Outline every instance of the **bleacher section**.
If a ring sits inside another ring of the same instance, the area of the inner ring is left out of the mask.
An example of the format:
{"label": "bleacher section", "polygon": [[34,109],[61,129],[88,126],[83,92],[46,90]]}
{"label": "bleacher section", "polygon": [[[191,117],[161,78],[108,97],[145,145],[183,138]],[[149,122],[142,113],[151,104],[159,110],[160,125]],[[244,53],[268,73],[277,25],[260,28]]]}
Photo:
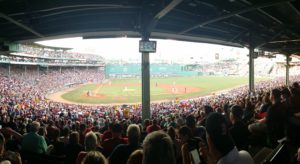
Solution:
{"label": "bleacher section", "polygon": [[96,66],[100,67],[104,66],[104,58],[98,55],[78,53],[70,51],[69,49],[61,48],[53,48],[45,47],[33,44],[28,45],[22,44],[11,44],[10,47],[9,52],[3,53],[0,56],[0,63],[10,64],[27,65],[53,66]]}

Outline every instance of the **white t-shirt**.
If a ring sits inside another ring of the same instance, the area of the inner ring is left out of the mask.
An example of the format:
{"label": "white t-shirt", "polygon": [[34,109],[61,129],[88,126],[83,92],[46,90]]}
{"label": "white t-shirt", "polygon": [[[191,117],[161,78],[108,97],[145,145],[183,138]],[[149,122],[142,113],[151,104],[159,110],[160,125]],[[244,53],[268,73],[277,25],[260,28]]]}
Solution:
{"label": "white t-shirt", "polygon": [[253,159],[247,151],[238,151],[236,147],[234,147],[231,151],[221,158],[217,163],[218,164],[254,164],[254,163]]}

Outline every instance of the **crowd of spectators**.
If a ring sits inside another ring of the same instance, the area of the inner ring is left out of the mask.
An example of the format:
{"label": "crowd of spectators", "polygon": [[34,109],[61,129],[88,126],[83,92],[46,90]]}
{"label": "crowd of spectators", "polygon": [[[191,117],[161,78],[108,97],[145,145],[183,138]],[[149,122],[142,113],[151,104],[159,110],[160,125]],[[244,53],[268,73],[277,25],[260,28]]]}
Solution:
{"label": "crowd of spectators", "polygon": [[90,54],[78,53],[62,49],[47,48],[35,45],[29,45],[19,44],[18,47],[18,51],[30,55],[38,57],[55,58],[65,58],[84,59],[94,59],[103,60],[102,56]]}
{"label": "crowd of spectators", "polygon": [[14,52],[8,53],[4,53],[0,55],[0,62],[7,63],[20,63],[18,64],[24,63],[48,65],[69,65],[73,66],[80,65],[89,65],[94,64],[103,65],[104,61],[104,58],[98,55],[91,54],[79,53],[64,49],[60,49],[41,47],[43,46],[32,45],[18,44],[15,49]]}
{"label": "crowd of spectators", "polygon": [[5,56],[6,55],[1,55],[0,57],[0,61],[7,62],[7,63],[11,62],[28,63],[46,64],[55,65],[68,65],[66,64],[77,66],[75,65],[93,64],[103,64],[103,60],[80,59],[64,58],[50,59],[52,58],[38,58],[23,56],[15,56],[11,55]]}
{"label": "crowd of spectators", "polygon": [[226,92],[205,97],[201,97],[183,101],[175,101],[156,103],[151,103],[151,119],[141,120],[141,105],[88,106],[67,104],[49,101],[45,96],[52,91],[63,88],[69,83],[101,82],[104,78],[103,73],[95,70],[78,70],[50,71],[44,74],[39,74],[29,71],[24,77],[19,70],[15,70],[10,77],[0,74],[0,123],[2,128],[0,135],[0,160],[15,163],[30,163],[28,157],[33,154],[38,155],[44,154],[59,157],[57,163],[119,163],[168,164],[181,163],[185,164],[212,163],[254,163],[253,159],[248,152],[249,146],[257,143],[256,137],[260,140],[266,138],[265,142],[259,143],[270,147],[275,147],[278,140],[289,136],[291,140],[296,136],[294,128],[299,128],[300,112],[300,97],[299,76],[290,77],[294,84],[287,87],[283,78],[275,79],[256,83],[255,92],[249,95],[247,86],[240,87]]}

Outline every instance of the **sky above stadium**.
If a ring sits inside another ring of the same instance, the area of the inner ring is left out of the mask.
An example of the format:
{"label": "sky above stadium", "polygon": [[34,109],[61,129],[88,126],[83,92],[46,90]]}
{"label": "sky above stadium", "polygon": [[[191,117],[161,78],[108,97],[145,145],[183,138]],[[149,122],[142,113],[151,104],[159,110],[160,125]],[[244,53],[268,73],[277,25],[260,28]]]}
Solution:
{"label": "sky above stadium", "polygon": [[[150,55],[150,61],[166,61],[171,59],[175,62],[180,61],[187,61],[187,62],[192,60],[197,61],[214,61],[217,53],[220,59],[242,59],[247,58],[248,50],[247,48],[240,48],[225,46],[202,43],[188,42],[182,41],[170,40],[152,39],[157,41],[157,52]],[[53,40],[44,41],[36,42],[43,45],[58,47],[74,48],[71,50],[76,52],[96,54],[103,56],[106,60],[117,60],[136,61],[140,61],[141,55],[138,50],[139,40],[141,39],[133,38],[122,38],[100,39],[83,39],[80,37],[75,38],[69,38]]]}

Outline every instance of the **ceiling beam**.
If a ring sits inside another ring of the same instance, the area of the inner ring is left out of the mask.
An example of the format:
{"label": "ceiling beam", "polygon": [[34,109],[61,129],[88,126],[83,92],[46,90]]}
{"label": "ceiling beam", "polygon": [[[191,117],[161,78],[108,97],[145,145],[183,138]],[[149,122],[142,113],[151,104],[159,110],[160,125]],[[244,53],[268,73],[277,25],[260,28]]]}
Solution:
{"label": "ceiling beam", "polygon": [[262,9],[258,8],[260,9],[257,9],[258,11],[270,18],[280,24],[283,24],[282,21],[281,21],[273,16],[266,12]]}
{"label": "ceiling beam", "polygon": [[300,15],[300,11],[290,2],[287,3],[293,10],[294,11],[298,14],[299,17]]}
{"label": "ceiling beam", "polygon": [[281,35],[284,31],[285,30],[282,30],[275,35],[269,39],[267,39],[269,40],[256,46],[255,48],[259,48],[265,45],[266,44],[270,43],[272,41]]}
{"label": "ceiling beam", "polygon": [[243,31],[241,32],[236,35],[231,39],[228,41],[233,42],[235,41],[243,35],[249,32],[247,31]]}
{"label": "ceiling beam", "polygon": [[37,32],[31,28],[21,23],[6,15],[2,13],[0,13],[0,18],[2,18],[16,25],[29,32],[41,38],[44,37],[43,35]]}
{"label": "ceiling beam", "polygon": [[268,43],[280,43],[293,42],[300,42],[300,39],[294,39],[292,40],[284,40],[272,41]]}
{"label": "ceiling beam", "polygon": [[151,32],[156,25],[157,25],[158,21],[166,15],[173,9],[182,2],[185,0],[172,0],[171,2],[155,15],[147,27],[147,32],[151,33]]}
{"label": "ceiling beam", "polygon": [[231,17],[236,15],[246,13],[257,9],[264,8],[276,5],[283,3],[289,2],[294,0],[281,0],[281,1],[265,3],[257,5],[253,5],[252,7],[247,7],[243,9],[232,12],[228,14],[223,15],[218,17],[213,18],[213,19],[198,23],[195,25],[180,32],[179,33],[179,34],[183,34],[193,30],[202,26],[203,26],[220,21]]}
{"label": "ceiling beam", "polygon": [[246,28],[246,27],[235,24],[232,24],[234,23],[224,21],[223,23],[229,25],[233,27],[238,28],[242,30],[248,30],[248,28]]}
{"label": "ceiling beam", "polygon": [[172,0],[172,2],[171,2],[163,9],[155,15],[154,19],[157,19],[158,20],[162,18],[163,17],[178,5],[182,2],[184,1],[182,0]]}

